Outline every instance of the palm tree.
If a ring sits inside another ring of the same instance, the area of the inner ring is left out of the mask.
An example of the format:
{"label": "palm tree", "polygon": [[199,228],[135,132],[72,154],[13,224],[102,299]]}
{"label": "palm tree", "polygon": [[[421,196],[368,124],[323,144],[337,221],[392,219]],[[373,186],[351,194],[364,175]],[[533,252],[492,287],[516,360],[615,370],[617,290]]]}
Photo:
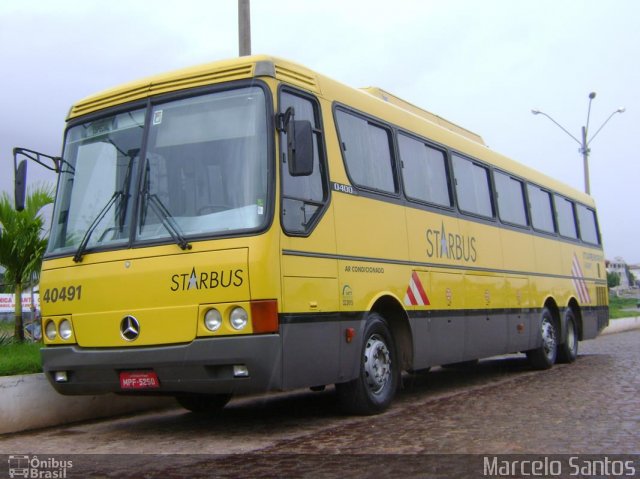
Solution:
{"label": "palm tree", "polygon": [[4,277],[4,283],[13,285],[15,296],[15,325],[14,340],[24,342],[24,335],[21,298],[24,287],[29,285],[33,277],[39,274],[43,255],[46,247],[47,239],[43,237],[44,227],[44,220],[40,214],[43,207],[53,202],[53,194],[51,189],[41,186],[28,193],[24,210],[19,212],[14,209],[13,203],[5,191],[0,197],[0,264],[5,268]]}

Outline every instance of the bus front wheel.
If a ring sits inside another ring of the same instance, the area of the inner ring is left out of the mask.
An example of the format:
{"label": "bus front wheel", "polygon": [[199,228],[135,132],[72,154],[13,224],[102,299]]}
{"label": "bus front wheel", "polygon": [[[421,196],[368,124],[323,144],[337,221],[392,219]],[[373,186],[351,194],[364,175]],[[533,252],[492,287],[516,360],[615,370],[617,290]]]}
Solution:
{"label": "bus front wheel", "polygon": [[557,330],[552,313],[548,308],[543,308],[539,330],[540,340],[541,345],[537,348],[526,352],[527,357],[533,368],[542,370],[551,368],[556,361],[558,350],[558,335]]}
{"label": "bus front wheel", "polygon": [[376,313],[370,313],[364,332],[364,340],[360,360],[360,371],[357,378],[349,382],[335,385],[340,406],[348,413],[363,415],[370,415],[380,413],[389,407],[395,395],[399,382],[400,372],[398,366],[396,350],[392,335],[386,322],[383,317]]}
{"label": "bus front wheel", "polygon": [[175,396],[178,403],[184,408],[195,413],[207,413],[214,412],[223,408],[228,403],[231,398],[231,394],[217,394],[213,395],[203,394],[180,394]]}

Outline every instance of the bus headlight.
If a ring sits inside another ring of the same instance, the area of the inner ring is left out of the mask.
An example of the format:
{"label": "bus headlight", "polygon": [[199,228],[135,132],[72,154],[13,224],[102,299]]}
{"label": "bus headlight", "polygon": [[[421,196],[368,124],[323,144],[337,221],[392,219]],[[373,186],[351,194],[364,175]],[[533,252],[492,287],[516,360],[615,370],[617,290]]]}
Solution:
{"label": "bus headlight", "polygon": [[241,330],[247,326],[248,322],[248,313],[244,308],[240,307],[235,307],[231,312],[229,317],[231,326],[237,330]]}
{"label": "bus headlight", "polygon": [[48,339],[52,341],[56,339],[57,335],[57,332],[55,322],[51,320],[50,320],[46,323],[45,330],[45,334]]}
{"label": "bus headlight", "polygon": [[207,311],[205,315],[204,322],[205,326],[208,330],[213,332],[217,331],[220,327],[222,323],[222,318],[220,313],[217,309],[213,308]]}
{"label": "bus headlight", "polygon": [[59,332],[60,336],[63,340],[67,340],[71,338],[72,334],[72,327],[71,323],[68,319],[64,319],[60,322],[59,327]]}

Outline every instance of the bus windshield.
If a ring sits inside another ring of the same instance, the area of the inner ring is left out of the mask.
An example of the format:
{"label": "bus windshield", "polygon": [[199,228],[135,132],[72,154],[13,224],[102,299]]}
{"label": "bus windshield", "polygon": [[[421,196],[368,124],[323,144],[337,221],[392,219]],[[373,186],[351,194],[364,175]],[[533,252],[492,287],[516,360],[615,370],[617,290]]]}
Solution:
{"label": "bus windshield", "polygon": [[149,110],[142,108],[72,126],[66,133],[63,168],[60,177],[48,254],[76,253],[77,258],[86,249],[113,248],[141,242],[166,242],[177,237],[194,238],[239,233],[260,228],[264,225],[268,182],[268,157],[267,120],[264,91],[257,87],[248,87],[151,105]]}

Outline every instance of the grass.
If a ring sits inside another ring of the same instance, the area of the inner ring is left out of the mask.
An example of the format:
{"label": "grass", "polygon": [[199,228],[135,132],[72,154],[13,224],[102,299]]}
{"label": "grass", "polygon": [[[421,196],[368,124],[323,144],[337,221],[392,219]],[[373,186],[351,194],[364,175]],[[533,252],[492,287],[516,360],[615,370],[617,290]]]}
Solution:
{"label": "grass", "polygon": [[42,372],[40,353],[41,342],[26,342],[21,344],[11,341],[6,344],[0,345],[0,376],[5,376],[37,373]]}
{"label": "grass", "polygon": [[14,342],[13,337],[14,329],[14,325],[13,321],[0,321],[0,376],[6,376],[37,373],[42,372],[40,353],[42,342],[25,342],[21,344]]}
{"label": "grass", "polygon": [[609,306],[611,319],[617,319],[627,317],[633,317],[640,316],[640,309],[636,308],[639,300],[634,298],[620,298],[615,296],[610,298],[610,302]]}

